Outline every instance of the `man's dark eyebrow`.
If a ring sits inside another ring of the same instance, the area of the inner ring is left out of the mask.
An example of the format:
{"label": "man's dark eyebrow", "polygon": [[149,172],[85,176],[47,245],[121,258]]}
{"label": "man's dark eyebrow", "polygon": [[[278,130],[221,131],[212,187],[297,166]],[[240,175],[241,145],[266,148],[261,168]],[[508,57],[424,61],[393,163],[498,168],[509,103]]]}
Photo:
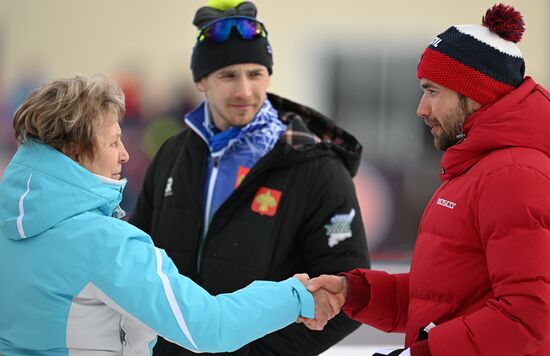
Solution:
{"label": "man's dark eyebrow", "polygon": [[223,69],[219,71],[219,74],[222,75],[229,75],[234,73],[236,71],[229,69]]}

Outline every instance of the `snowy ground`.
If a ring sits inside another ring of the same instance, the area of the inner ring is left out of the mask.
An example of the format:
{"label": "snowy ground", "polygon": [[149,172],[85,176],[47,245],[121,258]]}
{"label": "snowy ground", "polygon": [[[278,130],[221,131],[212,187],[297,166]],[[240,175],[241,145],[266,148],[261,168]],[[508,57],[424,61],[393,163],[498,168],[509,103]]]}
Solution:
{"label": "snowy ground", "polygon": [[386,348],[399,348],[399,345],[379,345],[373,346],[351,345],[344,345],[338,346],[338,345],[333,347],[320,355],[323,356],[369,356],[378,350]]}

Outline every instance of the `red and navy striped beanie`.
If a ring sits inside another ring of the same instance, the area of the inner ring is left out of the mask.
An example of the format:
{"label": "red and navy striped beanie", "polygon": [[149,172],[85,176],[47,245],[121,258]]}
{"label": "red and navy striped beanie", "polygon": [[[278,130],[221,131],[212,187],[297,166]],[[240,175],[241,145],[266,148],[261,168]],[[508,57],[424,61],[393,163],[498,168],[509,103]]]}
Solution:
{"label": "red and navy striped beanie", "polygon": [[459,25],[453,26],[437,36],[423,53],[418,66],[417,73],[417,79],[424,78],[444,86],[470,98],[483,105],[488,105],[498,100],[522,83],[525,71],[525,64],[521,53],[516,43],[520,41],[524,31],[524,22],[520,13],[510,6],[499,4],[489,9],[483,17],[481,25]]}

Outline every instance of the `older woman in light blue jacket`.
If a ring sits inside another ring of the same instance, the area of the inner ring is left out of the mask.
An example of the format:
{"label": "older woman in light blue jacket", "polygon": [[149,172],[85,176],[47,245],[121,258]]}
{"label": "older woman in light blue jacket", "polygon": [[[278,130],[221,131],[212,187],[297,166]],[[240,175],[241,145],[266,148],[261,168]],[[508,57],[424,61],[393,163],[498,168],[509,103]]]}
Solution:
{"label": "older woman in light blue jacket", "polygon": [[[156,248],[148,235],[120,219],[122,211],[118,207],[126,180],[121,178],[121,165],[130,158],[122,143],[119,122],[124,114],[124,97],[117,85],[101,76],[71,78],[47,84],[27,97],[14,116],[14,126],[19,148],[6,170],[0,188],[0,350],[4,355],[149,355],[158,334],[191,350],[208,352],[231,351],[295,321],[300,316],[314,318],[314,300],[303,284],[308,276],[301,275],[278,283],[258,281],[235,293],[212,296],[189,279],[181,275],[163,250]],[[327,305],[318,322],[319,329],[334,313]]]}

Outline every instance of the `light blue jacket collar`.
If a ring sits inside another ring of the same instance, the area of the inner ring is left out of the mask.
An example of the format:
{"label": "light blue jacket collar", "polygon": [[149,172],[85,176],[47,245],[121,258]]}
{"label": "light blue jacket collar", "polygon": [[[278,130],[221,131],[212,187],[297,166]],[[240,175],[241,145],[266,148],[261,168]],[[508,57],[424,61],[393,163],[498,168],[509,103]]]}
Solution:
{"label": "light blue jacket collar", "polygon": [[20,146],[5,171],[3,180],[0,184],[0,235],[15,239],[24,239],[37,235],[70,217],[86,212],[96,211],[101,214],[110,216],[114,213],[122,198],[122,193],[126,183],[125,179],[118,182],[99,178],[64,154],[48,145],[42,143],[36,140],[30,140]]}

